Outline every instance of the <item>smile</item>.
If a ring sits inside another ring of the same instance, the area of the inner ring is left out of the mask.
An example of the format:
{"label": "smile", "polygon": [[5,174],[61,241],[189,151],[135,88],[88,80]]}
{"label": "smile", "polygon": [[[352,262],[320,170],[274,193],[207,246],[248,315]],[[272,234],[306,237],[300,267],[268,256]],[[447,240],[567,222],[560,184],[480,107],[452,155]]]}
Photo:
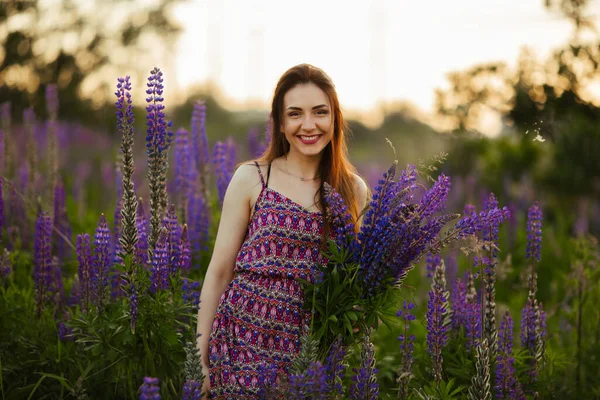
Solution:
{"label": "smile", "polygon": [[299,135],[298,137],[302,143],[307,144],[313,144],[319,141],[319,139],[324,135],[315,135],[309,136]]}

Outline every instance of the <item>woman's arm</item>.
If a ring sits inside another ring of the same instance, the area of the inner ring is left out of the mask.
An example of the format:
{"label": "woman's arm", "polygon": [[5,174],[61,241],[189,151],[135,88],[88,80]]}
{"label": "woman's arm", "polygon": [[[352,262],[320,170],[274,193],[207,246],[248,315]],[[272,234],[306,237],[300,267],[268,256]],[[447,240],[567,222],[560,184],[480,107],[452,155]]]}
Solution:
{"label": "woman's arm", "polygon": [[257,183],[260,185],[256,167],[244,163],[237,169],[233,176],[225,194],[222,209],[221,217],[212,256],[204,280],[201,291],[197,325],[197,336],[196,345],[201,354],[204,369],[207,370],[209,363],[209,354],[208,341],[217,307],[220,299],[226,288],[233,278],[233,273],[235,261],[245,237],[250,215],[250,201],[252,189]]}

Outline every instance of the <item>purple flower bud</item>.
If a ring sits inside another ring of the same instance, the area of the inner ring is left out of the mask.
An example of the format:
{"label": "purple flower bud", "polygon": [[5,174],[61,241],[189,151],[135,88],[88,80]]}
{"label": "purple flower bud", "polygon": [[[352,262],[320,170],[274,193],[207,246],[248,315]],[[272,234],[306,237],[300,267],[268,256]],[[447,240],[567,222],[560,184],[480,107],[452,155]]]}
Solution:
{"label": "purple flower bud", "polygon": [[160,400],[161,398],[160,393],[159,382],[158,378],[148,377],[144,377],[144,381],[139,390],[140,394],[139,400]]}
{"label": "purple flower bud", "polygon": [[228,170],[227,151],[227,145],[221,141],[217,141],[214,148],[213,153],[213,157],[212,161],[214,165],[215,169],[216,178],[218,194],[219,198],[219,204],[222,204],[228,186],[231,179],[232,175]]}
{"label": "purple flower bud", "polygon": [[194,155],[192,159],[197,170],[199,171],[203,171],[203,166],[209,163],[209,150],[206,132],[206,105],[203,101],[199,101],[194,104],[192,115],[192,119],[191,123],[192,131],[192,140],[193,150],[190,154]]}
{"label": "purple flower bud", "polygon": [[326,182],[323,184],[324,188],[324,199],[327,206],[327,214],[331,220],[331,225],[334,232],[336,242],[339,247],[345,248],[349,248],[352,246],[356,236],[354,223],[352,222],[352,218],[343,199],[339,193]]}
{"label": "purple flower bud", "polygon": [[195,192],[191,198],[188,206],[189,224],[189,236],[192,247],[193,254],[198,255],[203,250],[208,250],[208,246],[210,223],[210,214],[209,205],[204,200],[203,193]]}
{"label": "purple flower bud", "polygon": [[300,374],[291,374],[289,378],[289,386],[288,390],[289,396],[293,399],[300,399],[311,398],[320,399],[324,398],[328,392],[328,389],[326,379],[327,375],[324,366],[318,361],[313,361],[304,373]]}
{"label": "purple flower bud", "polygon": [[453,289],[451,293],[452,315],[452,323],[453,329],[459,329],[460,326],[466,326],[467,308],[467,290],[466,285],[461,278],[458,278],[455,283]]}
{"label": "purple flower bud", "polygon": [[190,245],[188,237],[188,230],[187,225],[184,225],[181,233],[179,255],[179,259],[178,270],[180,271],[189,272],[191,265],[191,254]]}
{"label": "purple flower bud", "polygon": [[414,345],[415,336],[413,334],[409,334],[410,322],[415,320],[417,318],[410,312],[415,306],[415,304],[405,300],[403,304],[403,308],[397,312],[397,316],[402,318],[403,332],[398,338],[400,342],[400,366],[398,382],[399,384],[399,391],[398,398],[408,398],[409,388],[408,384],[412,376],[412,372]]}
{"label": "purple flower bud", "polygon": [[325,370],[327,378],[327,385],[332,393],[335,393],[344,396],[344,389],[342,383],[344,376],[345,365],[344,364],[344,359],[346,355],[346,349],[342,344],[342,338],[340,335],[333,343],[325,363]]}
{"label": "purple flower bud", "polygon": [[441,263],[441,256],[438,254],[434,254],[428,253],[426,257],[426,264],[427,278],[431,279],[433,276],[435,272],[436,267]]}
{"label": "purple flower bud", "polygon": [[202,394],[201,392],[202,388],[200,383],[195,381],[185,381],[183,388],[183,393],[182,400],[202,400]]}
{"label": "purple flower bud", "polygon": [[164,101],[162,94],[164,89],[162,76],[163,74],[158,68],[154,68],[151,72],[147,85],[148,88],[146,92],[149,96],[146,100],[148,104],[146,108],[147,114],[147,128],[146,147],[148,156],[160,156],[167,147],[167,123],[165,120],[165,115],[163,111],[165,107],[162,103]]}
{"label": "purple flower bud", "polygon": [[44,304],[52,297],[50,291],[52,286],[53,276],[53,262],[51,252],[51,246],[52,224],[50,217],[45,213],[40,213],[36,222],[34,241],[34,267],[35,299],[38,316],[40,315]]}
{"label": "purple flower bud", "polygon": [[138,240],[136,246],[136,262],[142,265],[146,265],[148,262],[148,221],[145,215],[142,201],[140,200],[138,204],[137,210],[137,214],[136,223],[138,234]]}
{"label": "purple flower bud", "polygon": [[94,252],[92,273],[93,290],[94,294],[93,301],[98,308],[102,310],[106,303],[107,291],[108,287],[111,262],[111,256],[110,252],[111,244],[111,235],[106,218],[103,213],[100,217],[94,237]]}
{"label": "purple flower bud", "polygon": [[78,282],[80,305],[83,310],[87,310],[92,302],[93,296],[93,283],[92,279],[93,273],[90,244],[90,238],[89,234],[78,234],[76,242],[76,250],[79,267],[78,268]]}
{"label": "purple flower bud", "polygon": [[498,354],[496,360],[496,369],[495,373],[496,377],[494,389],[495,397],[499,399],[505,399],[524,400],[525,396],[519,383],[516,377],[515,364],[515,360],[513,354],[513,322],[508,310],[504,316],[500,323],[500,328],[498,334]]}
{"label": "purple flower bud", "polygon": [[541,206],[537,200],[528,210],[527,237],[526,258],[532,258],[539,262],[541,258],[542,225],[542,213]]}
{"label": "purple flower bud", "polygon": [[156,246],[152,256],[151,279],[151,286],[150,288],[152,292],[157,292],[158,290],[167,289],[169,286],[169,261],[168,238],[168,234],[164,229],[160,231]]}
{"label": "purple flower bud", "polygon": [[176,131],[175,147],[175,151],[174,155],[175,159],[174,169],[175,185],[175,192],[179,197],[179,198],[185,205],[190,191],[191,181],[191,176],[190,172],[192,168],[191,151],[189,140],[189,134],[187,130],[181,128]]}

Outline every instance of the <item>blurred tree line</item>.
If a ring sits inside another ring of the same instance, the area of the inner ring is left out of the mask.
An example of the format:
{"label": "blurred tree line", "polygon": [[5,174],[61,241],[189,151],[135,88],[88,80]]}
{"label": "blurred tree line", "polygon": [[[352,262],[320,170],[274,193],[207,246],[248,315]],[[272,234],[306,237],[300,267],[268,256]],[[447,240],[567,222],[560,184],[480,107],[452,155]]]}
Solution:
{"label": "blurred tree line", "polygon": [[140,71],[138,65],[149,65],[145,60],[156,59],[156,51],[167,52],[166,43],[172,42],[181,30],[169,12],[170,7],[183,0],[158,0],[141,5],[133,1],[111,0],[92,0],[81,2],[71,0],[49,1],[38,1],[4,0],[0,5],[0,102],[11,101],[13,110],[13,118],[20,121],[24,108],[33,106],[38,116],[45,118],[44,91],[47,84],[54,83],[58,84],[60,101],[60,118],[93,124],[114,127],[114,111],[113,100],[105,95],[112,92],[118,77],[133,69],[133,75],[145,76],[149,71]]}
{"label": "blurred tree line", "polygon": [[[569,19],[573,26],[573,35],[565,46],[556,49],[548,59],[540,60],[528,49],[522,51],[515,70],[500,62],[477,65],[465,70],[449,74],[450,90],[436,92],[436,108],[440,118],[444,118],[453,128],[454,138],[450,153],[451,157],[447,166],[452,172],[465,173],[476,169],[489,187],[500,192],[507,174],[512,181],[526,175],[532,178],[537,190],[559,197],[572,206],[574,200],[584,213],[589,202],[600,198],[600,111],[598,93],[590,93],[590,86],[600,84],[600,37],[590,14],[590,0],[545,0],[546,9]],[[491,111],[500,115],[504,126],[501,139],[492,141],[481,138],[474,128],[482,114]]]}

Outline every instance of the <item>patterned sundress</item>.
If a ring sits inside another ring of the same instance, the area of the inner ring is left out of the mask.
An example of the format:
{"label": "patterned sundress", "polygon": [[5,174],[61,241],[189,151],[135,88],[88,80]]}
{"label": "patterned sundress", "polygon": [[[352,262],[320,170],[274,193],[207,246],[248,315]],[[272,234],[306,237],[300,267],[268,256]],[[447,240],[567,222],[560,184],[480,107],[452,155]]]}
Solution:
{"label": "patterned sundress", "polygon": [[209,338],[209,364],[211,391],[211,399],[258,399],[262,380],[272,381],[276,375],[276,385],[287,375],[293,358],[299,352],[301,335],[309,332],[310,312],[303,310],[304,296],[299,278],[312,281],[315,265],[326,261],[318,249],[322,232],[322,213],[309,210],[267,186],[271,165],[269,164],[266,184],[257,162],[255,162],[262,185],[262,190],[256,201],[253,215],[249,223],[246,236],[236,259],[233,279],[221,296]]}

